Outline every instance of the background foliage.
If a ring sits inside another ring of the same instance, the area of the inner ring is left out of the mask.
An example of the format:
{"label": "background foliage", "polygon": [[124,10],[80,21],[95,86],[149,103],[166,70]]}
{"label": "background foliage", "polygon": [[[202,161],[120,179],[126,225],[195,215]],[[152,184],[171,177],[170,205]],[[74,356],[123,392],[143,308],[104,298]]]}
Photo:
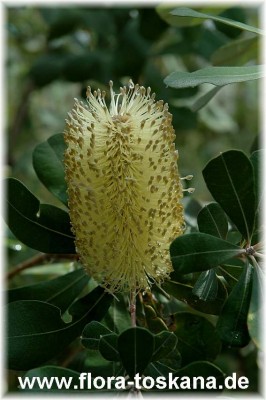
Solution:
{"label": "background foliage", "polygon": [[[258,102],[259,89],[253,74],[258,74],[260,32],[257,28],[258,8],[209,7],[200,10],[200,16],[186,9],[119,7],[64,7],[10,7],[7,11],[7,37],[8,153],[6,170],[8,178],[8,224],[6,240],[10,284],[7,294],[10,336],[9,346],[10,390],[18,390],[16,377],[22,369],[26,375],[76,376],[77,372],[92,371],[96,375],[106,376],[125,371],[131,376],[137,370],[151,376],[173,371],[180,376],[198,373],[199,369],[217,377],[236,372],[249,378],[251,391],[258,390],[258,328],[256,324],[260,306],[259,292],[261,284],[260,269],[249,263],[250,258],[239,259],[248,243],[258,243],[260,198],[258,189],[260,157]],[[137,306],[138,329],[130,328],[127,298],[121,295],[118,302],[102,291],[93,280],[86,276],[78,263],[70,230],[62,158],[64,147],[62,133],[67,112],[73,107],[73,97],[85,98],[86,86],[105,88],[111,78],[117,86],[127,83],[129,77],[156,92],[156,97],[169,103],[177,136],[176,143],[180,155],[179,168],[182,175],[194,174],[195,195],[185,197],[187,233],[171,245],[171,254],[175,271],[162,290],[154,287],[153,297],[144,294]],[[218,83],[216,67],[238,68],[223,71],[222,78]],[[209,68],[207,83],[199,70]],[[136,348],[129,352],[128,342],[137,342]],[[212,85],[234,82],[239,83],[222,87]],[[170,294],[171,298],[166,297],[164,291]]]}

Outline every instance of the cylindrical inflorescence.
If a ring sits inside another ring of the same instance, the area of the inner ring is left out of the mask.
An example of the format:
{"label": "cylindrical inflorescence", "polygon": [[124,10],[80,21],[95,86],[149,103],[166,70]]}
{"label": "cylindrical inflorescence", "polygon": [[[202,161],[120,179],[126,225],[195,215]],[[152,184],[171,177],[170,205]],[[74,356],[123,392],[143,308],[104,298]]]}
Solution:
{"label": "cylindrical inflorescence", "polygon": [[120,88],[120,94],[114,94],[112,81],[110,84],[111,102],[108,110],[105,100],[105,92],[98,91],[92,92],[89,87],[87,93],[88,105],[76,100],[74,108],[69,115],[64,135],[67,146],[64,159],[68,189],[70,215],[77,251],[84,266],[90,275],[110,292],[148,289],[153,282],[159,283],[167,277],[172,270],[169,247],[174,238],[182,234],[184,229],[183,207],[181,203],[182,187],[177,165],[178,154],[174,144],[175,135],[172,125],[172,117],[163,101],[155,101],[155,96],[150,89],[134,85],[131,80],[128,87]]}

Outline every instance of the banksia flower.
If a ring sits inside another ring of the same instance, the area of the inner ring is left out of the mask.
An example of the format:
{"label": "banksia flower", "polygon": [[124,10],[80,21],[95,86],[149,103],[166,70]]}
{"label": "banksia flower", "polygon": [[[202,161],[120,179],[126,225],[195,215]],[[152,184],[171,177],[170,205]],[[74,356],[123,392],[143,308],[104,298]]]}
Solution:
{"label": "banksia flower", "polygon": [[180,202],[182,195],[182,187],[177,167],[178,154],[173,143],[175,136],[172,124],[172,117],[163,101],[155,101],[155,95],[151,93],[151,89],[135,85],[130,80],[129,87],[120,88],[120,94],[114,94],[112,81],[110,84],[111,101],[109,110],[105,100],[106,92],[98,90],[92,93],[89,87],[87,93],[87,106],[77,100],[66,124],[65,135],[66,146],[65,159],[66,177],[68,188],[70,216],[78,254],[88,273],[110,292],[125,290],[129,291],[146,289],[154,282],[159,283],[167,277],[172,270],[169,247],[174,238],[182,234],[184,227],[183,208]]}

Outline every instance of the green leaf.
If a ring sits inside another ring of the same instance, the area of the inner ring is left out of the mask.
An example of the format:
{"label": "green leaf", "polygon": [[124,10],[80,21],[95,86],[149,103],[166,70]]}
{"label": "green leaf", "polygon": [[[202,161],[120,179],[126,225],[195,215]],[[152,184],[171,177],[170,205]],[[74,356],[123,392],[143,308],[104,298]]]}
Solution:
{"label": "green leaf", "polygon": [[219,48],[212,54],[211,59],[213,65],[220,66],[235,66],[242,65],[246,63],[252,59],[257,57],[258,49],[258,37],[249,38],[234,40],[229,42]]}
{"label": "green leaf", "polygon": [[265,278],[262,271],[258,265],[254,270],[254,272],[250,305],[248,313],[248,321],[247,319],[249,333],[256,346],[261,349],[263,348],[262,339],[262,326],[263,316],[262,312],[263,306],[263,295],[264,291],[263,284]]}
{"label": "green leaf", "polygon": [[[80,386],[79,375],[81,375],[77,372],[69,369],[51,365],[32,369],[24,375],[23,379],[28,378],[32,384],[31,388],[28,387],[24,388],[19,387],[20,390],[24,392],[39,392],[44,393],[51,392],[70,393],[73,389],[73,393],[75,384],[78,388]],[[49,382],[51,383],[49,389],[45,383],[43,389],[40,385],[38,381],[36,381],[35,377],[40,379],[43,383]],[[62,381],[62,387],[60,387],[53,377],[59,377],[58,382]],[[68,389],[66,386],[69,384]],[[64,382],[67,385],[63,385]]]}
{"label": "green leaf", "polygon": [[263,30],[231,19],[223,17],[216,16],[199,12],[189,8],[185,7],[179,7],[170,12],[170,14],[179,17],[188,17],[192,18],[209,19],[232,26],[239,29],[263,35],[264,34]]}
{"label": "green leaf", "polygon": [[229,84],[248,81],[261,78],[265,75],[264,74],[262,66],[255,65],[257,66],[239,66],[241,67],[233,66],[223,67],[218,66],[214,67],[208,67],[192,72],[184,72],[178,71],[174,72],[169,75],[164,79],[164,83],[168,86],[174,88],[183,88],[194,87],[204,83],[208,83],[217,86],[223,86]]}
{"label": "green leaf", "polygon": [[114,297],[112,304],[104,318],[103,323],[112,331],[116,333],[120,333],[125,330],[129,328],[131,325],[131,321],[130,316],[128,310],[128,306],[125,301],[124,297],[120,294],[116,294],[117,299],[115,298]]}
{"label": "green leaf", "polygon": [[245,252],[241,248],[214,236],[202,233],[190,233],[176,238],[172,243],[170,247],[170,254],[174,269],[179,273],[186,274],[192,272],[201,272],[217,266],[223,263],[231,258]]}
{"label": "green leaf", "polygon": [[181,355],[182,361],[182,366],[183,366],[193,361],[203,360],[210,361],[214,360],[219,353],[221,348],[221,343],[213,325],[206,319],[200,316],[187,312],[179,312],[174,315],[174,324],[176,328],[174,332],[178,339],[178,349]]}
{"label": "green leaf", "polygon": [[[193,390],[193,387],[188,387],[186,383],[189,380],[190,385],[193,377],[201,376],[204,380],[204,384],[202,389],[208,390],[208,393],[211,389],[216,390],[222,390],[224,382],[225,375],[222,370],[215,365],[209,362],[203,361],[197,361],[191,363],[178,371],[178,372],[174,374],[174,377],[178,376],[179,377],[187,377],[184,383],[184,387],[180,385],[180,389],[188,390],[187,389]],[[196,390],[201,390],[201,384],[199,380],[198,386]],[[210,380],[210,376],[211,377],[216,378]]]}
{"label": "green leaf", "polygon": [[262,170],[264,155],[264,150],[259,150],[253,152],[250,158],[253,167],[254,173],[255,198],[255,223],[252,238],[252,244],[256,243],[260,240],[260,236],[262,236],[262,227],[261,218],[263,214],[264,194],[264,189],[261,184]]}
{"label": "green leaf", "polygon": [[[67,324],[63,322],[59,308],[45,302],[30,300],[23,300],[10,303],[6,308],[6,315],[8,315],[8,325],[7,330],[8,342],[8,363],[10,369],[19,370],[28,370],[46,362],[58,354],[78,336],[80,335],[84,327],[89,321],[101,319],[106,312],[111,302],[111,296],[104,292],[102,288],[98,287],[83,298],[83,307],[86,299],[86,312],[82,312],[84,308],[75,307],[76,314],[73,317],[72,322]],[[73,304],[78,304],[81,300]]]}
{"label": "green leaf", "polygon": [[218,290],[217,297],[213,300],[208,302],[201,300],[197,296],[193,294],[193,289],[191,286],[183,284],[178,282],[168,281],[164,282],[163,287],[164,290],[175,298],[187,304],[194,309],[201,312],[208,314],[218,315],[223,307],[224,302],[227,297],[227,291],[219,279],[218,284]]}
{"label": "green leaf", "polygon": [[66,253],[75,254],[75,249],[74,238],[70,229],[70,221],[68,213],[54,206],[45,204],[40,204],[39,200],[18,180],[13,178],[9,178],[5,180],[7,187],[7,211],[8,209],[7,221],[9,228],[18,239],[28,246],[44,253],[57,253],[59,254]]}
{"label": "green leaf", "polygon": [[119,353],[118,350],[118,335],[114,333],[110,333],[110,334],[105,335],[100,338],[99,347],[100,352],[101,354],[106,360],[111,361],[119,361],[120,359]]}
{"label": "green leaf", "polygon": [[203,108],[216,94],[218,92],[221,90],[222,86],[217,86],[213,88],[206,93],[201,96],[192,104],[191,109],[194,112],[196,112]]}
{"label": "green leaf", "polygon": [[151,360],[154,350],[154,338],[152,334],[147,330],[143,328],[137,327],[133,327],[135,328],[130,328],[125,331],[121,333],[118,339],[118,349],[122,363],[128,374],[132,379],[138,372],[140,376],[141,375]]}
{"label": "green leaf", "polygon": [[50,192],[60,200],[67,206],[68,204],[67,189],[67,185],[65,180],[64,159],[64,153],[66,149],[66,145],[64,141],[64,137],[62,133],[51,136],[47,141],[40,144],[34,149],[33,156],[33,166],[37,175],[40,180],[46,187]]}
{"label": "green leaf", "polygon": [[177,338],[174,334],[173,332],[165,331],[162,332],[154,336],[155,341],[154,344],[154,351],[152,357],[152,361],[156,361],[160,360],[169,356],[169,354],[175,350],[177,343]]}
{"label": "green leaf", "polygon": [[169,375],[169,373],[173,373],[177,371],[176,370],[161,362],[157,362],[151,362],[147,367],[144,372],[145,377],[146,376],[150,376],[155,379],[159,377],[163,376],[168,379]]}
{"label": "green leaf", "polygon": [[94,350],[98,350],[99,348],[99,343],[102,336],[105,335],[112,333],[113,332],[104,325],[99,322],[95,321],[93,321],[88,324],[85,327],[82,333],[81,340],[82,345],[86,348],[89,349]]}
{"label": "green leaf", "polygon": [[225,278],[227,285],[231,288],[233,288],[240,277],[243,270],[244,264],[242,260],[236,258],[229,261],[229,262],[218,267],[218,274],[223,276]]}
{"label": "green leaf", "polygon": [[43,301],[58,307],[63,314],[67,309],[78,296],[90,279],[83,268],[69,273],[54,279],[33,285],[12,289],[7,292],[7,300],[10,302],[21,300],[38,300]]}
{"label": "green leaf", "polygon": [[197,296],[200,299],[204,301],[210,301],[215,300],[218,292],[218,279],[214,270],[215,269],[211,269],[201,273],[193,288],[193,294]]}
{"label": "green leaf", "polygon": [[255,198],[254,187],[253,168],[250,161],[242,151],[234,150],[230,150],[222,153],[217,157],[211,160],[203,170],[203,176],[207,186],[212,195],[231,219],[243,236],[248,240],[253,229],[255,214]]}
{"label": "green leaf", "polygon": [[[174,5],[170,6],[167,6],[164,2],[156,7],[156,10],[162,19],[172,26],[177,27],[186,27],[198,25],[202,23],[202,22],[197,16],[196,18],[188,16],[189,17],[177,17],[176,15],[172,15],[171,11],[172,11],[176,10]],[[206,13],[211,13],[215,15],[219,15],[222,11],[226,10],[226,7],[221,7],[215,6],[217,7],[201,7],[197,10]]]}
{"label": "green leaf", "polygon": [[247,327],[247,317],[250,303],[253,275],[253,267],[249,264],[247,264],[242,273],[239,280],[232,290],[223,308],[218,320],[216,328],[219,335],[222,341],[230,346],[242,347],[248,344],[250,340],[250,338]]}
{"label": "green leaf", "polygon": [[226,216],[224,212],[220,206],[216,203],[211,203],[202,208],[202,209],[198,215],[197,221],[200,232],[212,235],[225,240],[228,232],[228,221]]}

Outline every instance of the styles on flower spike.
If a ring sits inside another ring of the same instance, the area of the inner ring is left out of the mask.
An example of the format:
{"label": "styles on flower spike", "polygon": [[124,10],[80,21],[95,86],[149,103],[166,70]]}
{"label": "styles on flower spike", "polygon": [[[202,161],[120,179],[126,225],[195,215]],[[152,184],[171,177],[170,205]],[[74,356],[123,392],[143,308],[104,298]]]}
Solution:
{"label": "styles on flower spike", "polygon": [[148,289],[155,282],[159,283],[169,276],[172,269],[169,250],[169,246],[175,238],[183,233],[184,227],[183,207],[180,202],[182,197],[182,187],[177,165],[178,154],[174,144],[175,135],[172,125],[172,116],[168,111],[168,105],[161,100],[156,102],[150,88],[134,85],[131,80],[128,87],[120,88],[120,94],[114,94],[112,81],[110,84],[111,101],[109,110],[105,102],[106,92],[98,90],[92,93],[89,87],[87,93],[88,106],[77,100],[66,122],[65,139],[67,146],[64,159],[68,189],[70,216],[77,252],[88,273],[110,292],[123,291],[136,291]]}

